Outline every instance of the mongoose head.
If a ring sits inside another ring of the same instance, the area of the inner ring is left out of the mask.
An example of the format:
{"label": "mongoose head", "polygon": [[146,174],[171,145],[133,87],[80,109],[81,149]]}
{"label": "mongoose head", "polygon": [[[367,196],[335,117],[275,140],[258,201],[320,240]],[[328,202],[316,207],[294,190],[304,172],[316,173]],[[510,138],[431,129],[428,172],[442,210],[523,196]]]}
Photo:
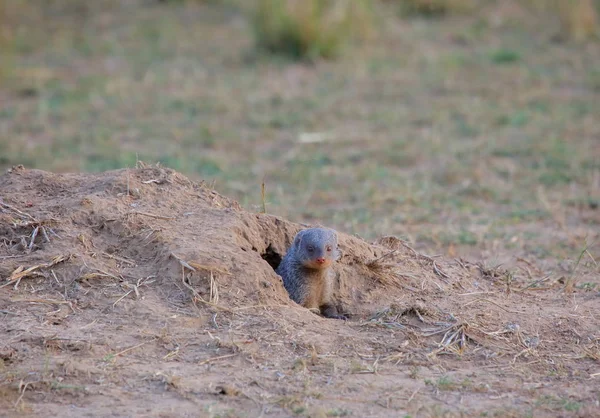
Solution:
{"label": "mongoose head", "polygon": [[333,262],[339,258],[340,254],[338,248],[337,234],[334,230],[325,228],[313,228],[300,231],[294,239],[294,247],[297,260],[301,262],[304,267],[312,269],[325,269],[331,266]]}

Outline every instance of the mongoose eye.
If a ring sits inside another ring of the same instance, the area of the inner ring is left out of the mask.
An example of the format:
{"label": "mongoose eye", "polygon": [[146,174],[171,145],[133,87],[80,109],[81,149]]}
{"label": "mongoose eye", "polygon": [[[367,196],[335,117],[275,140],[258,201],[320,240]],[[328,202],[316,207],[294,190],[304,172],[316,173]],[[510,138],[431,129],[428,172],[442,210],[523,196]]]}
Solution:
{"label": "mongoose eye", "polygon": [[311,245],[310,244],[307,248],[307,249],[309,252],[313,252],[314,251],[314,247]]}
{"label": "mongoose eye", "polygon": [[331,246],[327,246],[326,249],[327,252],[331,252],[332,251],[332,247]]}

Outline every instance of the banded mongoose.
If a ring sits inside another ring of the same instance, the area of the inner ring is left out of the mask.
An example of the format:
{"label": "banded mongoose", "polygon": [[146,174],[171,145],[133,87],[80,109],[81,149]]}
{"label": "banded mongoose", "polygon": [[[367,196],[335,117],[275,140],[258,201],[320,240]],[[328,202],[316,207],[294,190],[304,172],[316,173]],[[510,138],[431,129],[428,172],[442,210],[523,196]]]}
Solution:
{"label": "banded mongoose", "polygon": [[338,314],[336,307],[332,303],[332,296],[334,276],[331,266],[341,256],[338,247],[337,235],[334,230],[325,228],[312,228],[303,230],[297,233],[291,246],[282,260],[275,272],[282,277],[284,286],[288,292],[291,299],[303,306],[310,309],[317,309],[325,318],[346,319],[343,315]]}

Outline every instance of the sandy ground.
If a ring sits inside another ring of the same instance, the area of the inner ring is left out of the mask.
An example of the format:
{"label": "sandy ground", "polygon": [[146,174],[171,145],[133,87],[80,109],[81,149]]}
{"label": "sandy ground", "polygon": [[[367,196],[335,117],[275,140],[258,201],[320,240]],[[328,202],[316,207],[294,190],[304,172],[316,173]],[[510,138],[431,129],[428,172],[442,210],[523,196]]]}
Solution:
{"label": "sandy ground", "polygon": [[223,417],[266,416],[446,417],[463,416],[600,416],[600,294],[593,288],[573,287],[570,273],[548,275],[531,262],[522,259],[520,273],[489,267],[486,263],[423,254],[396,238],[384,237],[374,244],[340,233],[341,259],[336,266],[336,303],[350,318],[347,322],[323,318],[291,302],[274,269],[300,226],[270,215],[245,212],[236,202],[171,170],[145,166],[96,174],[58,174],[16,167],[0,177],[0,279],[0,416],[198,416]]}

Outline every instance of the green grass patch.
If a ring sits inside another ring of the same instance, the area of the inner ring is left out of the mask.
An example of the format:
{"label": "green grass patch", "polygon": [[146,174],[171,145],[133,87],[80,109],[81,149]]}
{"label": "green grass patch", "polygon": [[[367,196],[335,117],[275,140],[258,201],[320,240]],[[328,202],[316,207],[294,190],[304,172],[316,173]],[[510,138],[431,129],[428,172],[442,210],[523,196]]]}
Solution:
{"label": "green grass patch", "polygon": [[391,2],[395,1],[398,5],[400,14],[404,16],[418,16],[430,18],[438,18],[450,14],[462,14],[473,11],[476,5],[476,0],[390,0]]}
{"label": "green grass patch", "polygon": [[528,113],[523,110],[519,110],[509,115],[505,115],[501,116],[497,119],[497,123],[502,126],[502,125],[506,125],[514,127],[522,127],[528,124],[530,118]]}
{"label": "green grass patch", "polygon": [[86,171],[99,172],[128,167],[134,167],[138,159],[136,153],[130,152],[112,152],[104,153],[94,152],[86,156],[84,163],[85,164],[84,168]]}
{"label": "green grass patch", "polygon": [[587,75],[586,83],[592,90],[596,91],[600,91],[600,70],[598,69],[592,69]]}
{"label": "green grass patch", "polygon": [[543,406],[551,409],[556,411],[559,410],[564,410],[570,412],[577,412],[582,406],[581,402],[569,399],[557,397],[550,395],[545,395],[540,397],[536,403],[537,406]]}
{"label": "green grass patch", "polygon": [[194,161],[193,170],[197,173],[204,177],[214,177],[220,175],[223,171],[219,163],[209,158],[202,158]]}
{"label": "green grass patch", "polygon": [[512,49],[503,48],[492,51],[490,54],[490,58],[493,63],[501,65],[506,64],[510,64],[515,63],[521,59],[521,56],[519,52]]}

